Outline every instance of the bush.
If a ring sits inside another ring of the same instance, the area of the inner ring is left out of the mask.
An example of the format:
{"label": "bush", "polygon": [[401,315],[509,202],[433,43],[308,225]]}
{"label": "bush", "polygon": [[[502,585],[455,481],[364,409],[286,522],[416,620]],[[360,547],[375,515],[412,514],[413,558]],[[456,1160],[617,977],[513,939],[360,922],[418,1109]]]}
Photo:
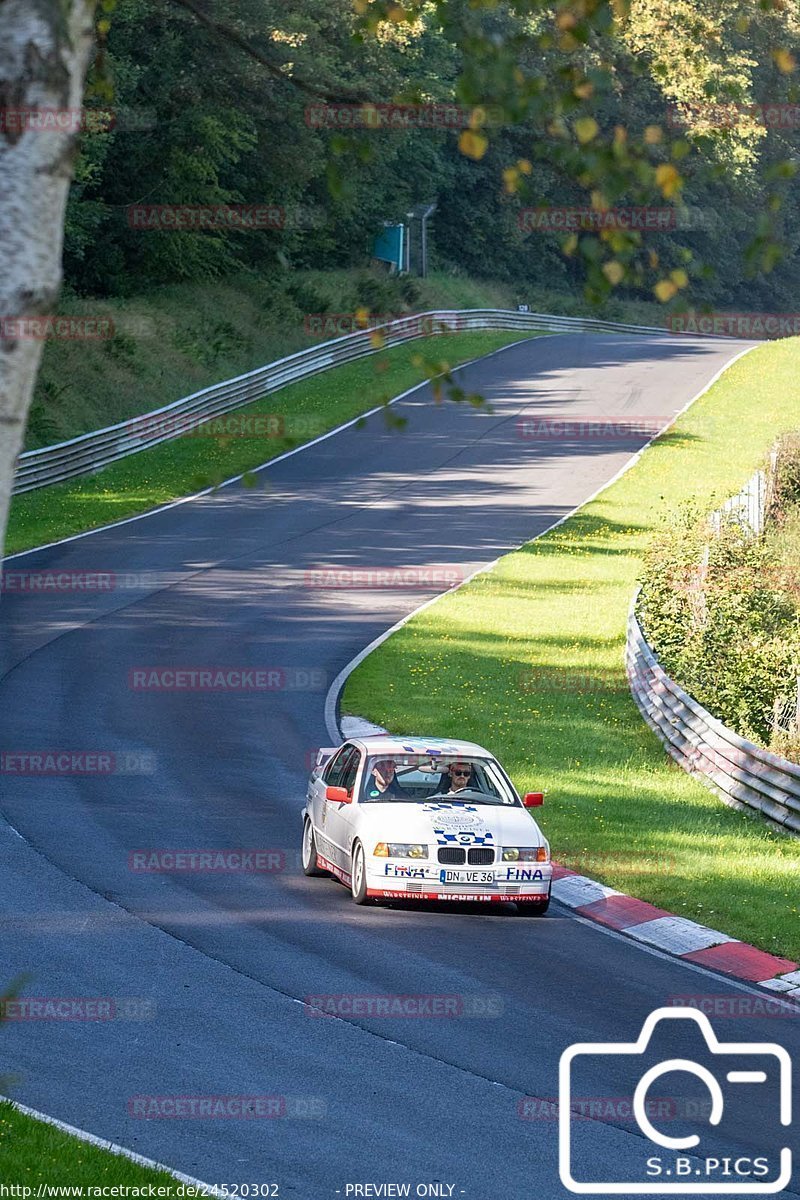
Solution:
{"label": "bush", "polygon": [[773,740],[775,711],[785,708],[795,694],[797,673],[800,668],[800,616],[795,593],[775,563],[769,540],[752,537],[733,519],[723,520],[717,535],[708,518],[686,507],[655,538],[647,552],[638,611],[646,635],[668,673],[713,714],[743,736],[769,747]]}
{"label": "bush", "polygon": [[769,521],[781,523],[793,509],[800,507],[800,434],[789,434],[780,439],[774,450],[775,464],[772,480],[769,517]]}

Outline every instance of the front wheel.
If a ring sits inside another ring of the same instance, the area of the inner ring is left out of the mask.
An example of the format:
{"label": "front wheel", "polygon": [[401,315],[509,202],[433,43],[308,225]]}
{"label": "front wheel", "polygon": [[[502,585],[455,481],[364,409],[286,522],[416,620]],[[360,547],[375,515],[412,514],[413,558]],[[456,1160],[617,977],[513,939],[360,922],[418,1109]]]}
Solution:
{"label": "front wheel", "polygon": [[541,917],[546,913],[551,899],[549,897],[542,902],[523,902],[517,904],[517,913],[519,916],[532,917]]}
{"label": "front wheel", "polygon": [[321,876],[326,873],[317,866],[317,852],[312,824],[310,819],[306,816],[304,820],[301,856],[302,868],[305,876]]}
{"label": "front wheel", "polygon": [[351,862],[351,892],[354,902],[359,905],[367,904],[367,881],[364,851],[360,843],[356,843],[353,848]]}

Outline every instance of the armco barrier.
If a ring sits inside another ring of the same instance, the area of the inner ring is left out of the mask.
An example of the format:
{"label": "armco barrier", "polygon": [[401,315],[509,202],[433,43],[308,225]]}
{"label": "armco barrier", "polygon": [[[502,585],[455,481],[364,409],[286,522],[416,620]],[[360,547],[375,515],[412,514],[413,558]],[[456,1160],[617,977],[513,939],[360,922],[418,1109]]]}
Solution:
{"label": "armco barrier", "polygon": [[[197,422],[232,411],[296,381],[377,352],[372,335],[375,330],[365,329],[303,350],[234,379],[210,387],[158,409],[64,442],[19,455],[13,493],[17,494],[92,473],[127,456],[180,435],[187,419]],[[437,326],[463,331],[488,330],[570,332],[600,332],[667,335],[667,329],[623,324],[585,318],[575,318],[502,310],[477,310],[473,309],[409,315],[379,327],[386,345],[393,346],[421,337]],[[168,429],[160,431],[156,418],[161,418]]]}
{"label": "armco barrier", "polygon": [[668,752],[684,770],[697,777],[731,806],[743,810],[757,810],[770,825],[795,836],[800,836],[800,766],[748,741],[725,726],[668,677],[645,638],[635,613],[638,592],[629,612],[626,649],[626,668],[633,697],[645,720],[661,740]]}

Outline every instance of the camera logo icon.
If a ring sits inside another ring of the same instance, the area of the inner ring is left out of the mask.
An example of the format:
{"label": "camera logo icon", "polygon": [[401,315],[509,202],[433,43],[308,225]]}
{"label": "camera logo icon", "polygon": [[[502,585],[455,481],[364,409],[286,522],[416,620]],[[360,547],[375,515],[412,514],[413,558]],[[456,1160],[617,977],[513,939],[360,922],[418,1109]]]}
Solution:
{"label": "camera logo icon", "polygon": [[[648,1016],[635,1043],[578,1043],[567,1048],[561,1056],[559,1074],[559,1157],[561,1182],[571,1193],[589,1195],[680,1194],[711,1195],[772,1195],[788,1187],[792,1176],[792,1151],[787,1145],[754,1157],[751,1151],[723,1156],[707,1156],[698,1133],[682,1131],[679,1136],[670,1136],[654,1126],[648,1111],[648,1094],[660,1078],[677,1073],[710,1098],[702,1105],[703,1128],[715,1130],[723,1124],[727,1110],[743,1100],[739,1087],[750,1085],[761,1089],[745,1094],[760,1110],[768,1102],[767,1089],[777,1092],[778,1123],[785,1128],[791,1125],[792,1065],[788,1050],[775,1043],[719,1042],[707,1016],[694,1008],[659,1008]],[[627,1180],[576,1179],[597,1156],[576,1151],[573,1103],[576,1071],[605,1065],[604,1078],[613,1070],[638,1082],[632,1090],[631,1116],[643,1135],[642,1162],[620,1166],[620,1173],[632,1175]],[[661,1022],[682,1022],[682,1031],[702,1034],[709,1066],[687,1058],[671,1057],[642,1069],[656,1027]]]}

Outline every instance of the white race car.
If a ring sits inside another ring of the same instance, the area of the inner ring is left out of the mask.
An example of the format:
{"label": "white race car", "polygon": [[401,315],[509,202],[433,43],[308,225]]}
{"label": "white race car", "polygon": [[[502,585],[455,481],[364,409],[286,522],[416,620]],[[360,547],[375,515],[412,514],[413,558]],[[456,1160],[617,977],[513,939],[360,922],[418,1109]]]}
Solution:
{"label": "white race car", "polygon": [[484,902],[514,902],[525,915],[543,915],[549,904],[552,875],[549,845],[529,810],[543,803],[542,793],[528,793],[522,800],[497,760],[482,747],[465,741],[380,734],[350,739],[339,748],[320,749],[309,782],[303,817],[302,864],[305,875],[331,874],[351,889],[354,901],[415,899]]}

